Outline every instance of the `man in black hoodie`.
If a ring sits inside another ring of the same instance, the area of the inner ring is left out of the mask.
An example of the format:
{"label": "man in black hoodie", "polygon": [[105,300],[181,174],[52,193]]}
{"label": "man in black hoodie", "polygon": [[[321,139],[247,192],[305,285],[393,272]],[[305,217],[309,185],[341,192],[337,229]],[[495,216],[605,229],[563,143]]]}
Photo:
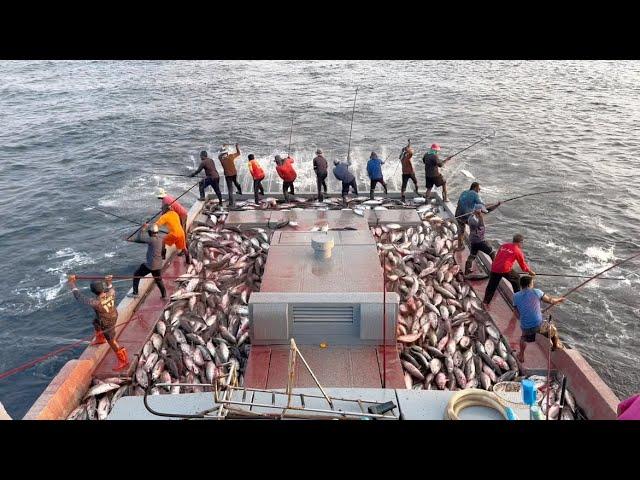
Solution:
{"label": "man in black hoodie", "polygon": [[321,149],[317,149],[316,154],[317,155],[313,160],[313,167],[316,174],[318,197],[318,201],[323,201],[322,188],[324,188],[324,193],[327,194],[327,186],[326,181],[328,169],[328,165],[326,160]]}

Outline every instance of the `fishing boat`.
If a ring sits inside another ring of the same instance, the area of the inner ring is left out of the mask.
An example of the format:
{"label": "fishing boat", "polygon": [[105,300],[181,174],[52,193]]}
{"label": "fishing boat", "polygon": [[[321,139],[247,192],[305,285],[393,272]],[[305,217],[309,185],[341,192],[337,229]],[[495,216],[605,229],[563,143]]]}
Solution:
{"label": "fishing boat", "polygon": [[[504,413],[481,402],[452,415],[451,404],[463,392],[484,392],[481,384],[469,382],[474,388],[460,389],[473,375],[461,380],[451,373],[447,357],[431,350],[430,364],[414,364],[405,351],[411,345],[398,322],[406,313],[404,288],[412,293],[409,282],[393,289],[385,258],[397,258],[386,252],[405,248],[405,256],[419,257],[414,246],[384,245],[378,233],[384,231],[388,235],[440,225],[452,228],[455,206],[434,195],[430,201],[409,195],[405,205],[395,193],[381,199],[358,198],[345,209],[333,200],[317,203],[312,195],[299,195],[289,205],[268,197],[259,207],[248,202],[250,195],[241,196],[234,209],[218,210],[213,199],[195,202],[187,215],[192,243],[194,232],[207,232],[206,249],[222,248],[232,235],[250,231],[256,238],[240,237],[241,242],[259,265],[239,268],[251,272],[247,278],[258,286],[250,293],[240,285],[224,291],[208,306],[215,312],[224,311],[223,319],[214,318],[216,334],[208,333],[212,348],[199,345],[197,333],[189,337],[183,350],[195,353],[201,368],[188,366],[187,379],[162,382],[163,374],[153,374],[158,358],[168,349],[165,329],[181,325],[148,277],[139,284],[140,298],[124,298],[118,305],[117,341],[130,352],[130,369],[114,381],[116,358],[107,345],[90,346],[76,359],[67,362],[26,414],[24,419],[55,420],[73,418],[140,419],[333,418],[397,420],[450,418],[503,419]],[[538,335],[535,343],[528,346],[525,364],[518,364],[512,380],[537,377],[542,392],[547,379],[564,384],[572,399],[570,418],[615,419],[619,399],[574,347],[550,351],[548,338]],[[455,308],[455,294],[447,311],[474,318],[494,336],[493,327],[499,332],[497,341],[513,356],[520,336],[519,325],[510,324],[512,287],[503,279],[489,313],[467,306],[483,296],[487,279],[456,282],[468,297],[465,308]],[[187,303],[185,280],[203,274],[224,255],[213,255],[199,273],[185,265],[184,258],[169,250],[162,275],[176,277],[186,275],[181,287],[167,281],[172,301]],[[447,249],[447,261],[453,272],[463,267],[469,252],[468,248],[454,253]],[[518,419],[529,420],[529,408],[516,400],[502,402]],[[444,389],[420,379],[437,371],[449,373]],[[152,342],[159,342],[154,365],[144,368]],[[467,348],[450,347],[472,357],[476,348],[471,337]],[[490,258],[479,252],[479,267],[488,270]],[[209,382],[198,381],[204,368]],[[250,321],[232,326],[235,317]],[[184,326],[196,333],[200,327]],[[114,385],[97,389],[106,382]],[[99,396],[91,391],[106,390]],[[212,361],[211,373],[205,365]]]}

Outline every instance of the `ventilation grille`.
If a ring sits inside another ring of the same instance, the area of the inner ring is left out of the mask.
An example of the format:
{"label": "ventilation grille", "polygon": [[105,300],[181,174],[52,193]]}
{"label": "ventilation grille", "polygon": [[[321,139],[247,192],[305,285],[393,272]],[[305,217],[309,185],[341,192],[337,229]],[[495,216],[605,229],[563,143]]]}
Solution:
{"label": "ventilation grille", "polygon": [[295,305],[292,307],[293,321],[295,323],[320,322],[329,322],[334,323],[338,322],[347,323],[354,323],[354,318],[355,308],[352,306],[307,306]]}

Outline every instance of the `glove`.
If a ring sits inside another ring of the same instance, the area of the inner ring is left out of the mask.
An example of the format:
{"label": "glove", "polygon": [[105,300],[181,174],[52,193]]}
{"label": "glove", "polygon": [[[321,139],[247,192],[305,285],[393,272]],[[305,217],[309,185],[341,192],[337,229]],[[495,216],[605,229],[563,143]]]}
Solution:
{"label": "glove", "polygon": [[195,177],[195,173],[193,173],[188,176],[190,177]]}
{"label": "glove", "polygon": [[74,282],[75,284],[76,280],[77,280],[76,275],[72,274],[68,276],[68,282],[73,284]]}
{"label": "glove", "polygon": [[114,275],[108,275],[106,276],[105,277],[105,281],[110,284],[112,282],[113,276]]}

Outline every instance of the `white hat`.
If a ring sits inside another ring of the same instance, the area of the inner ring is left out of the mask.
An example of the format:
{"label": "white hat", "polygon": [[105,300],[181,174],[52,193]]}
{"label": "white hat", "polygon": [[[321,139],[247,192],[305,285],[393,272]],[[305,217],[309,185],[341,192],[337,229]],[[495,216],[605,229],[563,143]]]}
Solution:
{"label": "white hat", "polygon": [[160,199],[164,198],[167,194],[165,190],[163,188],[159,188],[156,193],[156,197]]}

